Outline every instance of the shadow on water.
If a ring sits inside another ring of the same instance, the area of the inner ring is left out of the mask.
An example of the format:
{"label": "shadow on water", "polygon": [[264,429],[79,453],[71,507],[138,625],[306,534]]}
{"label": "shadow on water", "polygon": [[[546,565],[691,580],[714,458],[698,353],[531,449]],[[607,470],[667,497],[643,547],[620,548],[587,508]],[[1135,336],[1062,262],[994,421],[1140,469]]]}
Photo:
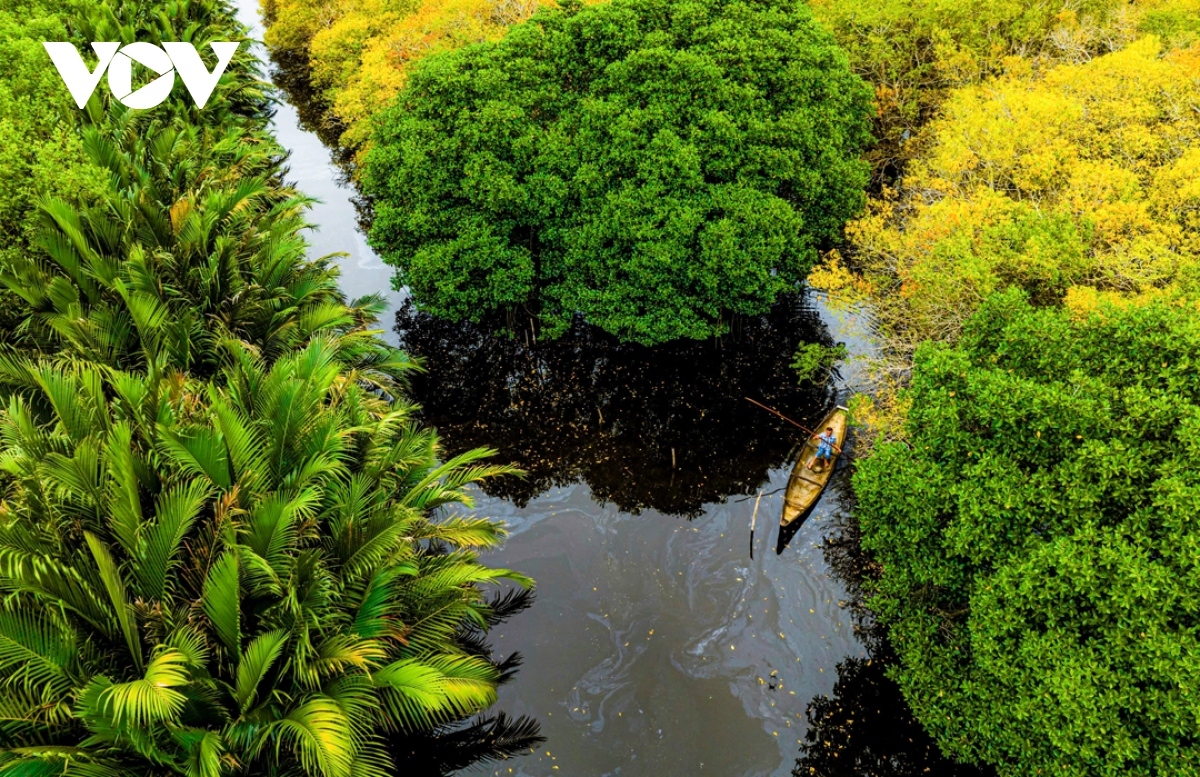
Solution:
{"label": "shadow on water", "polygon": [[413,379],[413,398],[423,406],[424,421],[438,428],[448,454],[482,446],[498,449],[498,459],[513,462],[529,473],[524,479],[493,480],[484,491],[522,506],[552,487],[585,481],[596,500],[635,515],[647,509],[696,518],[706,503],[719,502],[734,494],[752,494],[769,476],[769,471],[784,464],[803,437],[786,423],[744,400],[748,395],[798,420],[818,418],[833,400],[827,387],[798,383],[790,362],[799,342],[833,343],[815,311],[797,294],[778,302],[768,315],[736,321],[732,332],[719,339],[670,343],[650,348],[621,342],[594,328],[579,323],[559,340],[536,342],[494,334],[498,326],[447,323],[405,306],[397,316],[397,330],[404,348],[427,363],[431,371]]}
{"label": "shadow on water", "polygon": [[[819,500],[786,526],[777,525],[777,541],[775,549],[776,555],[782,555],[789,545],[818,507],[820,500]],[[837,491],[838,483],[831,477],[831,482],[826,486],[825,495]]]}
{"label": "shadow on water", "polygon": [[815,505],[787,526],[778,526],[777,541],[775,551],[777,555],[782,555],[814,510]]}

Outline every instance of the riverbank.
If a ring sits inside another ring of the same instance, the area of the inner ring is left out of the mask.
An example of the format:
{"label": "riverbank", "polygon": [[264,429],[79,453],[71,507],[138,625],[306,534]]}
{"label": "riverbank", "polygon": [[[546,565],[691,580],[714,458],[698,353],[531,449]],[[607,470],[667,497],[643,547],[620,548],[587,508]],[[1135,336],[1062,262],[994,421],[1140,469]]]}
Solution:
{"label": "riverbank", "polygon": [[[277,104],[270,124],[272,134],[288,153],[286,165],[287,177],[296,188],[315,200],[309,212],[309,220],[315,227],[307,234],[311,256],[334,256],[333,262],[341,271],[339,282],[343,292],[350,299],[381,293],[387,301],[379,319],[384,337],[391,345],[398,345],[398,338],[391,323],[408,295],[391,287],[392,271],[368,245],[362,232],[355,228],[360,216],[352,195],[345,161],[335,156],[324,142],[336,136],[317,131],[328,122],[320,105],[306,104],[299,99],[305,95],[300,70],[291,62],[288,81],[276,85],[282,98]],[[264,31],[258,5],[254,0],[239,0],[235,5],[239,21],[246,26],[255,41],[261,41]],[[273,62],[264,45],[257,43],[259,57],[265,64]],[[272,72],[263,74],[274,81],[278,66],[271,64]]]}

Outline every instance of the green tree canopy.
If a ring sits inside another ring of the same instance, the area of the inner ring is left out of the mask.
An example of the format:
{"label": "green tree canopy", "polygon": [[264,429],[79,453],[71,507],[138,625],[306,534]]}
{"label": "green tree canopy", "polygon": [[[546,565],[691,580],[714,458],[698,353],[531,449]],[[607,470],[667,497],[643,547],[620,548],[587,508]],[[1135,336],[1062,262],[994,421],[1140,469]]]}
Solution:
{"label": "green tree canopy", "polygon": [[1062,310],[1034,310],[1015,292],[991,299],[971,322],[957,346],[925,345],[916,352],[908,419],[910,442],[884,444],[855,474],[865,545],[884,568],[871,605],[887,625],[903,662],[896,676],[917,717],[947,751],[967,760],[990,762],[1004,775],[1140,775],[1193,774],[1200,770],[1200,695],[1200,443],[1200,326],[1193,308],[1159,304],[1125,310],[1108,308],[1081,322]]}
{"label": "green tree canopy", "polygon": [[617,0],[609,4],[549,10],[512,29],[503,41],[473,46],[424,60],[393,107],[380,114],[365,162],[363,188],[375,204],[371,239],[425,311],[450,318],[478,320],[486,311],[525,311],[539,318],[551,335],[563,332],[578,312],[607,332],[648,345],[682,337],[705,338],[724,330],[729,314],[762,314],[778,295],[803,279],[821,246],[838,240],[844,221],[860,209],[868,170],[858,156],[869,140],[872,92],[848,67],[845,57],[803,4],[792,0]]}

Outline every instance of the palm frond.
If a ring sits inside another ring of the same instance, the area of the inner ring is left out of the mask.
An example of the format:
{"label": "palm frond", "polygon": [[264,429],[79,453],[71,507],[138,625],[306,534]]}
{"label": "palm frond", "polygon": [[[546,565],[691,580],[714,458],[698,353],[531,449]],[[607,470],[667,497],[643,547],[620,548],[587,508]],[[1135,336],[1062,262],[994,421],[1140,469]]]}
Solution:
{"label": "palm frond", "polygon": [[233,551],[226,551],[211,568],[205,583],[202,599],[202,606],[221,642],[234,658],[240,657],[241,647],[241,627],[239,565],[237,556]]}
{"label": "palm frond", "polygon": [[164,721],[174,718],[183,708],[186,698],[182,693],[175,689],[188,683],[187,658],[182,652],[168,648],[162,650],[147,664],[144,675],[141,679],[110,685],[100,694],[100,703],[104,712],[110,715],[116,726],[128,725],[143,729],[155,722]]}
{"label": "palm frond", "polygon": [[240,710],[244,713],[254,704],[260,684],[282,652],[287,642],[287,633],[282,630],[275,630],[258,635],[247,647],[238,663],[234,696]]}
{"label": "palm frond", "polygon": [[176,556],[180,552],[183,540],[198,517],[210,494],[210,487],[201,480],[197,479],[167,490],[160,494],[155,503],[155,521],[144,529],[145,541],[144,551],[137,557],[134,566],[144,596],[159,599],[163,598],[169,574],[177,562]]}
{"label": "palm frond", "polygon": [[135,667],[140,670],[143,664],[143,656],[137,626],[128,602],[125,583],[115,562],[107,547],[91,532],[85,532],[85,537],[110,600],[113,612],[119,624]]}
{"label": "palm frond", "polygon": [[318,694],[290,711],[287,716],[271,725],[270,732],[278,735],[276,742],[276,752],[285,745],[290,747],[304,769],[311,774],[319,773],[326,777],[348,777],[352,771],[356,753],[353,734],[336,701]]}
{"label": "palm frond", "polygon": [[43,700],[65,699],[73,689],[74,679],[68,670],[72,663],[76,649],[76,635],[67,624],[49,612],[37,613],[17,608],[12,603],[8,608],[0,609],[0,685],[35,690]]}
{"label": "palm frond", "polygon": [[507,536],[507,532],[503,524],[485,517],[469,517],[455,516],[447,519],[435,522],[426,521],[416,525],[412,533],[414,539],[443,542],[455,547],[466,548],[491,549],[499,547]]}

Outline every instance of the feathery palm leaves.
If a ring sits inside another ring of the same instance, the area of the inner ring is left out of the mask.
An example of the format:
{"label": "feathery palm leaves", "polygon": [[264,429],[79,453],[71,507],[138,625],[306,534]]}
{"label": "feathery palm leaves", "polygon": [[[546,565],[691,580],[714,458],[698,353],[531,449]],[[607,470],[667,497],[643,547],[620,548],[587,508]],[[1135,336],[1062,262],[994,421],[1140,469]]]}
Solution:
{"label": "feathery palm leaves", "polygon": [[86,360],[119,368],[162,369],[171,366],[201,376],[216,373],[232,340],[245,343],[269,360],[287,353],[323,333],[339,333],[339,361],[393,391],[389,375],[412,366],[397,352],[387,349],[368,327],[381,308],[377,297],[346,305],[337,286],[337,273],[327,259],[309,261],[301,231],[308,201],[278,182],[277,148],[250,145],[236,126],[220,132],[179,123],[165,125],[126,111],[113,118],[108,126],[85,128],[85,147],[93,162],[109,172],[113,192],[101,202],[75,205],[51,198],[42,203],[44,227],[35,240],[38,248],[3,269],[0,280],[26,303],[29,313],[19,331],[25,346],[48,352],[72,351]]}
{"label": "feathery palm leaves", "polygon": [[[455,731],[456,752],[445,758],[422,746],[422,763],[439,772],[466,759],[517,752],[538,740],[532,720],[487,717],[468,727],[462,722],[487,708],[518,661],[494,662],[481,639],[487,628],[527,598],[485,599],[485,587],[505,581],[528,587],[523,575],[480,565],[477,554],[503,540],[502,528],[481,518],[432,517],[450,504],[469,504],[468,485],[513,470],[480,463],[491,452],[479,450],[441,463],[436,434],[419,426],[401,388],[412,361],[377,337],[378,298],[346,303],[328,259],[310,260],[301,233],[307,201],[282,182],[282,152],[266,132],[266,91],[226,75],[204,114],[177,100],[141,114],[94,99],[81,119],[86,155],[108,174],[109,190],[97,201],[45,200],[34,249],[0,267],[0,282],[20,299],[15,336],[0,345],[0,737],[0,775],[384,775],[411,761],[406,748]],[[82,40],[207,40],[243,35],[221,0],[175,0],[157,6],[114,0],[77,25]]]}
{"label": "feathery palm leaves", "polygon": [[[433,523],[423,508],[430,497],[443,501],[475,473],[469,456],[449,470],[435,463],[436,437],[413,426],[409,407],[394,407],[360,384],[345,385],[331,340],[316,337],[305,349],[267,363],[245,348],[215,383],[183,379],[176,373],[144,378],[103,365],[56,365],[53,372],[33,361],[23,364],[32,392],[13,395],[0,425],[8,487],[0,518],[0,731],[20,747],[7,753],[0,774],[22,774],[35,764],[62,771],[68,761],[116,771],[138,768],[185,774],[390,774],[396,765],[387,740],[453,724],[490,706],[503,670],[460,639],[460,631],[484,627],[493,613],[480,586],[506,580],[529,584],[517,573],[478,565],[475,550],[500,542],[502,531],[465,518]],[[64,394],[80,398],[68,415],[56,409]],[[393,463],[392,448],[427,451]]]}

